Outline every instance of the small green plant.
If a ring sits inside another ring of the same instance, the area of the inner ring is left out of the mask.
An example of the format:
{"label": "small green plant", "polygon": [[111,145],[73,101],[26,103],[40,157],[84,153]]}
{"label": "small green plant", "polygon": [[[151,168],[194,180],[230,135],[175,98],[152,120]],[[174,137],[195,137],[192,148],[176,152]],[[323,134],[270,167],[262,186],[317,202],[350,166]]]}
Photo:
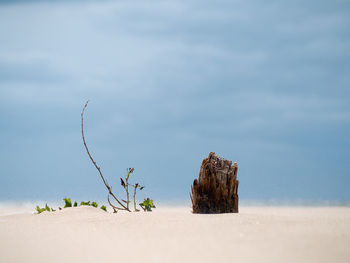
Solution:
{"label": "small green plant", "polygon": [[65,203],[64,208],[71,207],[72,207],[72,203],[70,198],[66,198],[66,197],[63,199]]}
{"label": "small green plant", "polygon": [[[108,202],[113,209],[115,213],[121,210],[125,210],[131,212],[130,207],[130,198],[129,187],[133,187],[134,191],[133,196],[134,210],[135,212],[140,211],[136,207],[136,195],[137,189],[142,190],[145,186],[141,186],[137,183],[134,185],[129,183],[130,175],[134,172],[134,168],[127,168],[127,174],[125,180],[121,177],[120,180],[121,186],[125,189],[126,193],[126,200],[120,199],[116,197],[112,191],[112,187],[108,184],[100,168],[95,161],[91,155],[85,140],[84,131],[84,112],[88,105],[89,101],[87,101],[84,106],[81,112],[81,133],[84,146],[87,153],[92,163],[97,170],[102,180],[108,191]],[[140,205],[144,211],[152,211],[151,208],[155,208],[153,201],[148,198]],[[117,202],[119,206],[113,205],[110,199],[110,195]]]}
{"label": "small green plant", "polygon": [[36,208],[37,214],[39,214],[45,211],[49,211],[47,212],[53,211],[57,211],[52,208],[50,208],[46,203],[45,207],[41,208],[37,205]]}
{"label": "small green plant", "polygon": [[152,200],[149,198],[146,199],[145,198],[143,202],[139,204],[143,209],[145,211],[152,211],[152,208],[156,208],[154,204],[153,205],[153,200]]}
{"label": "small green plant", "polygon": [[[144,186],[140,186],[137,182],[135,185],[129,183],[129,179],[131,174],[134,172],[134,168],[129,168],[128,167],[126,176],[125,178],[125,182],[123,178],[120,178],[121,184],[121,186],[125,189],[126,193],[126,200],[121,199],[126,205],[126,210],[130,211],[130,200],[129,187],[132,187],[133,189],[133,199],[134,211],[136,212],[141,211],[136,208],[136,197],[137,189],[141,189],[140,190],[144,189]],[[121,210],[120,208],[119,210]]]}
{"label": "small green plant", "polygon": [[47,210],[44,208],[40,208],[37,204],[36,209],[37,213],[39,214]]}
{"label": "small green plant", "polygon": [[[76,200],[72,206],[72,202],[70,198],[65,197],[64,199],[63,199],[65,203],[64,208],[75,207],[77,207],[78,205],[77,201]],[[36,206],[36,210],[37,214],[39,214],[45,211],[52,212],[56,211],[55,209],[51,208],[46,204],[45,207],[41,208],[38,206]],[[93,202],[89,201],[85,202],[86,201],[82,201],[79,206],[92,206],[93,207],[98,208],[98,203],[94,201]],[[105,211],[107,212],[107,209],[105,205],[102,205],[100,208]],[[60,206],[59,209],[60,210],[61,210]]]}
{"label": "small green plant", "polygon": [[84,202],[86,201],[82,201],[80,204],[80,206],[91,206],[90,201]]}

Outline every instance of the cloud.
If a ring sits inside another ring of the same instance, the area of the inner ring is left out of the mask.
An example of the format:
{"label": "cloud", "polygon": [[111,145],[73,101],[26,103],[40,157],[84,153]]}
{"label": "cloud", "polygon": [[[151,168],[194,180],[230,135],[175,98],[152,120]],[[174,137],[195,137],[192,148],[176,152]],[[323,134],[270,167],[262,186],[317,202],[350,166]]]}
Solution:
{"label": "cloud", "polygon": [[[339,155],[348,153],[350,121],[349,94],[350,59],[348,3],[340,2],[338,7],[330,1],[313,2],[267,2],[221,1],[215,4],[209,1],[105,1],[101,2],[91,1],[55,2],[33,1],[29,4],[18,2],[0,6],[0,121],[4,127],[0,132],[3,138],[3,155],[16,156],[20,149],[13,147],[17,143],[32,146],[23,148],[19,160],[24,161],[25,156],[35,155],[31,142],[41,151],[36,153],[45,160],[45,151],[73,165],[77,175],[86,163],[75,164],[71,162],[81,153],[79,132],[80,110],[86,99],[92,99],[88,109],[87,126],[91,142],[107,166],[107,172],[111,172],[114,162],[138,165],[145,176],[155,180],[157,185],[152,189],[161,196],[163,185],[171,183],[183,190],[197,171],[199,160],[209,151],[215,150],[228,158],[238,158],[243,166],[242,175],[248,183],[259,182],[261,174],[276,196],[282,196],[288,181],[286,177],[293,175],[289,168],[296,159],[300,164],[300,180],[310,185],[313,180],[318,182],[319,167],[329,153],[331,166],[339,166],[339,175],[335,175],[334,189],[343,183],[344,172],[348,166]],[[52,172],[53,176],[67,178],[71,171],[60,166],[61,173]],[[13,176],[21,178],[23,170],[18,166]],[[174,159],[183,164],[168,170]],[[169,195],[176,196],[182,191],[173,188]],[[251,196],[258,188],[252,186],[252,190],[243,192]],[[184,151],[189,156],[187,161],[179,157]],[[47,162],[59,168],[53,157]],[[159,160],[158,168],[153,165],[154,158]],[[294,188],[286,192],[292,197]],[[49,173],[50,164],[44,170]],[[34,176],[35,170],[27,171]],[[319,187],[324,187],[324,183],[318,183]]]}

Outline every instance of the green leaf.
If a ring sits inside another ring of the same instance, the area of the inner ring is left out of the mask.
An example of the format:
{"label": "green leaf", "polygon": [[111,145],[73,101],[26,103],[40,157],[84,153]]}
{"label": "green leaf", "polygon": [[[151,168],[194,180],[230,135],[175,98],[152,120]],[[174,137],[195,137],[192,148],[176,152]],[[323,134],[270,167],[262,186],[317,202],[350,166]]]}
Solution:
{"label": "green leaf", "polygon": [[76,207],[78,206],[78,203],[75,201],[73,206]]}
{"label": "green leaf", "polygon": [[102,205],[100,208],[105,211],[107,212],[107,209],[105,205]]}
{"label": "green leaf", "polygon": [[82,201],[80,204],[80,206],[90,206],[90,201],[86,202]]}
{"label": "green leaf", "polygon": [[46,204],[45,207],[41,208],[37,205],[36,208],[37,214],[39,214],[45,211],[51,212],[49,211],[55,211],[55,210],[51,208]]}
{"label": "green leaf", "polygon": [[43,212],[44,211],[46,210],[44,208],[40,208],[37,204],[36,209],[37,213],[39,214]]}
{"label": "green leaf", "polygon": [[98,207],[98,203],[94,201],[94,202],[91,203],[91,207],[92,206],[96,208]]}
{"label": "green leaf", "polygon": [[65,198],[63,199],[65,202],[65,204],[64,208],[71,207],[72,207],[72,203],[70,198]]}
{"label": "green leaf", "polygon": [[146,199],[145,198],[143,202],[139,204],[145,211],[152,211],[152,208],[156,208],[154,204],[153,205],[153,200],[152,200],[149,198]]}

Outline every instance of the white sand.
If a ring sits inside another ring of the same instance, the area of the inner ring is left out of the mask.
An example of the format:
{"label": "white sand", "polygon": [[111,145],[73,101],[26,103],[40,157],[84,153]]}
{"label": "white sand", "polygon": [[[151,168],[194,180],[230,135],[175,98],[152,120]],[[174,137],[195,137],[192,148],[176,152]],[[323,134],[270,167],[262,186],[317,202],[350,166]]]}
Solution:
{"label": "white sand", "polygon": [[44,213],[37,215],[26,213],[4,216],[0,216],[0,262],[6,263],[17,262],[154,262],[270,262],[338,262],[350,262],[350,208],[332,207],[240,207],[240,214],[200,215],[192,214],[190,208],[158,208],[152,213],[125,213],[112,214],[91,207],[67,208],[53,213]]}

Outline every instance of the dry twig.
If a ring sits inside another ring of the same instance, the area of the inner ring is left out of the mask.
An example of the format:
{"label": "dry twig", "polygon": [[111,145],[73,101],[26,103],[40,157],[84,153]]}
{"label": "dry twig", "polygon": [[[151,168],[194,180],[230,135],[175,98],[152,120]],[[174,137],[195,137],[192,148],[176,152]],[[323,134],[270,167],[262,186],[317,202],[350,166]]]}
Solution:
{"label": "dry twig", "polygon": [[111,188],[105,179],[102,173],[100,168],[96,163],[92,157],[87,146],[84,135],[83,123],[84,119],[84,112],[87,106],[89,101],[87,101],[84,106],[81,113],[81,125],[82,137],[85,148],[90,159],[95,167],[98,171],[103,182],[107,189],[109,193],[117,202],[122,208],[117,207],[113,205],[110,201],[109,196],[108,197],[108,201],[110,205],[111,205],[115,212],[119,210],[126,210],[130,212],[131,212],[129,208],[122,204],[119,200],[113,193]]}

